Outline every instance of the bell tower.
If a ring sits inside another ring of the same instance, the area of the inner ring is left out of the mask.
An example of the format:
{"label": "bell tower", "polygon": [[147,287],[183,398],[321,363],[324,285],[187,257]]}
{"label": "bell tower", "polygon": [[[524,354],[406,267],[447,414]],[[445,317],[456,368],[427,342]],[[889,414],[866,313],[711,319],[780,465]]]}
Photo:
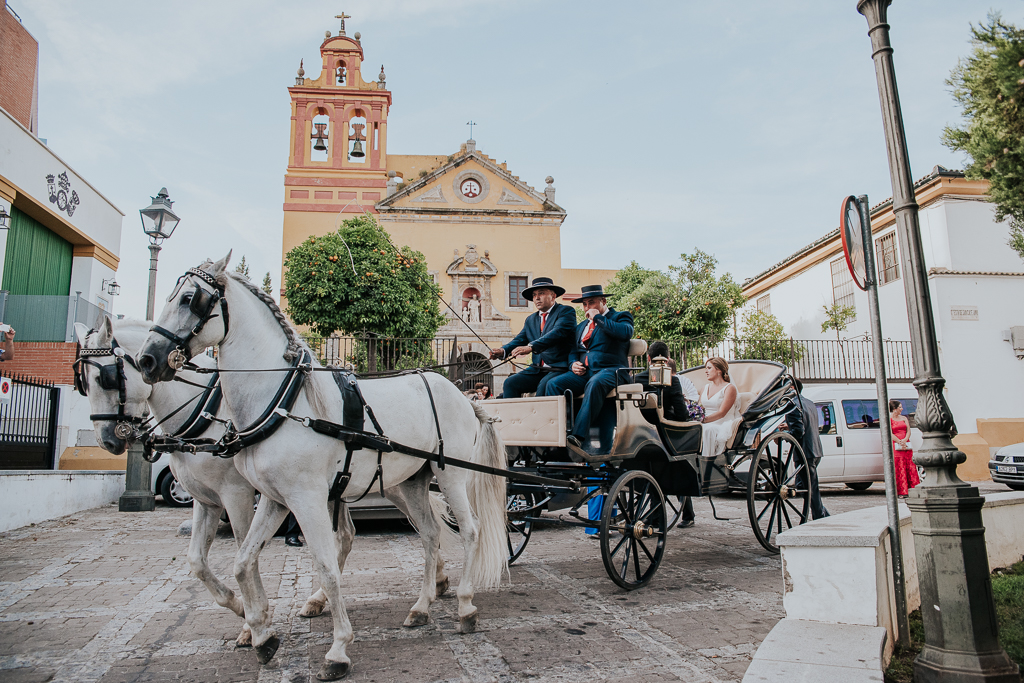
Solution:
{"label": "bell tower", "polygon": [[350,16],[343,13],[335,18],[342,20],[340,30],[335,36],[329,30],[319,49],[322,62],[318,78],[307,78],[301,61],[293,87],[288,87],[291,103],[289,159],[285,179],[285,225],[287,234],[290,213],[303,212],[361,213],[365,210],[375,211],[372,206],[384,196],[387,185],[387,118],[392,96],[386,85],[383,65],[376,81],[365,81],[361,71],[364,55],[359,32],[347,36],[344,22]]}

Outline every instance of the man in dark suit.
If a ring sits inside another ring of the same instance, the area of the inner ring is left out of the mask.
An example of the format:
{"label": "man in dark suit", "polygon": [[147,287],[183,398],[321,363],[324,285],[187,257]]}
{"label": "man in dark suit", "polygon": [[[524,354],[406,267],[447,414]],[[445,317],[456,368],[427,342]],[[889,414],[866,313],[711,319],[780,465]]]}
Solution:
{"label": "man in dark suit", "polygon": [[[675,373],[675,362],[669,359],[673,373],[671,386],[662,388],[661,400],[664,417],[669,420],[681,422],[690,421],[689,409],[682,388],[680,378]],[[682,508],[681,520],[677,528],[689,528],[695,526],[695,514],[690,496],[679,496],[679,501]],[[647,354],[647,362],[649,368],[653,359],[660,357],[669,358],[669,350],[667,344],[662,341],[655,341],[649,346]],[[645,370],[634,376],[634,382],[642,384],[645,391],[652,391],[649,381],[649,371]]]}
{"label": "man in dark suit", "polygon": [[[794,385],[798,393],[793,410],[786,414],[786,420],[790,433],[800,442],[808,462],[811,498],[810,505],[811,519],[820,519],[830,515],[822,502],[816,468],[823,455],[820,438],[817,409],[814,402],[802,395],[802,382],[794,377]],[[803,487],[807,483],[801,472],[797,477],[797,487]]]}
{"label": "man in dark suit", "polygon": [[[570,371],[550,381],[544,395],[557,396],[570,389],[574,395],[583,392],[583,402],[571,433],[566,440],[573,446],[580,449],[589,441],[591,424],[596,424],[604,407],[606,395],[617,385],[616,371],[628,366],[628,347],[634,331],[632,314],[609,309],[602,285],[583,286],[582,296],[572,302],[583,304],[587,319],[576,327],[575,336],[576,343],[569,355]],[[601,429],[601,452],[607,452],[611,445],[608,438],[610,430]]]}
{"label": "man in dark suit", "polygon": [[574,307],[556,303],[557,297],[565,293],[564,289],[554,284],[550,278],[538,277],[533,280],[532,286],[523,290],[522,296],[533,301],[538,311],[528,316],[520,333],[507,344],[490,352],[490,359],[514,358],[532,353],[532,362],[530,366],[508,377],[504,383],[501,398],[520,398],[524,393],[535,392],[539,396],[544,395],[545,387],[551,379],[570,370],[568,357],[574,341],[573,336],[576,323]]}

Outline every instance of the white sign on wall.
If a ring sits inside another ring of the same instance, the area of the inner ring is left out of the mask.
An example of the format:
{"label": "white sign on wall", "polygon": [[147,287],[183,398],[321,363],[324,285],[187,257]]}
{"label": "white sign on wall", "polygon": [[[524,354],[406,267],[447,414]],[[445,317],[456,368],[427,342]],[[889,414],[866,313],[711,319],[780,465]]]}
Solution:
{"label": "white sign on wall", "polygon": [[950,310],[951,312],[951,320],[956,321],[979,321],[979,310],[977,306],[961,306],[953,305]]}

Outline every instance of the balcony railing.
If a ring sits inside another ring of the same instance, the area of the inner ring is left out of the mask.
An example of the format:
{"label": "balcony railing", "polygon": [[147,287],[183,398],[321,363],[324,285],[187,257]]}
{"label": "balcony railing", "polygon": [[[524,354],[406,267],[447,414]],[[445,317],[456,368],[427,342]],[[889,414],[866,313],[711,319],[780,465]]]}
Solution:
{"label": "balcony railing", "polygon": [[91,328],[96,327],[101,316],[108,314],[97,306],[87,301],[77,294],[72,296],[28,295],[13,295],[0,290],[0,321],[10,325],[17,331],[16,340],[20,342],[74,342],[74,323],[80,322]]}

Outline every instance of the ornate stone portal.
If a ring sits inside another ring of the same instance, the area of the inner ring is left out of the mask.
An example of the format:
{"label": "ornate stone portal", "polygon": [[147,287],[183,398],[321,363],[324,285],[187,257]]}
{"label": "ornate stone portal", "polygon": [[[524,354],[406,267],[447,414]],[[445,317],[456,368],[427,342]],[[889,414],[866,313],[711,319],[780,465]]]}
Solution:
{"label": "ornate stone portal", "polygon": [[[474,334],[478,336],[492,348],[500,346],[513,336],[508,316],[501,314],[492,302],[492,281],[499,271],[491,261],[489,251],[485,250],[482,257],[474,244],[468,244],[463,256],[456,248],[452,261],[445,271],[452,281],[449,304],[459,315],[459,319],[449,310],[443,309],[448,321],[436,334],[440,337],[456,337],[458,341],[458,360],[475,365],[465,367],[478,373],[487,363],[488,349]],[[505,376],[509,374],[510,365],[506,364],[495,370],[493,385],[495,389],[499,390]],[[466,376],[465,381],[468,389],[472,384],[472,377]],[[487,382],[485,376],[479,375],[477,380]]]}

